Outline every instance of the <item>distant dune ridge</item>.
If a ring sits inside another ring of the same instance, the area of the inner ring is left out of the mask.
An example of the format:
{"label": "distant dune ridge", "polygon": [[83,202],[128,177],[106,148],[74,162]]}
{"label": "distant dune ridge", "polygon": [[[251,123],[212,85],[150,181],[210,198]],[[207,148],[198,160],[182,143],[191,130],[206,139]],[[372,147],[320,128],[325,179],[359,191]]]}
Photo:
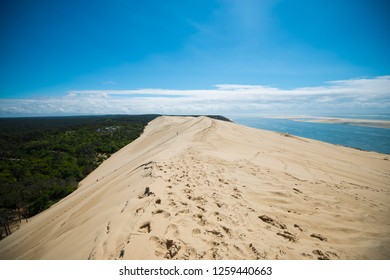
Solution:
{"label": "distant dune ridge", "polygon": [[0,242],[0,259],[390,259],[390,161],[388,155],[357,150],[293,136],[250,128],[205,117],[164,117],[150,121],[142,136],[113,155],[80,183],[79,189],[47,210],[34,217],[17,231]]}

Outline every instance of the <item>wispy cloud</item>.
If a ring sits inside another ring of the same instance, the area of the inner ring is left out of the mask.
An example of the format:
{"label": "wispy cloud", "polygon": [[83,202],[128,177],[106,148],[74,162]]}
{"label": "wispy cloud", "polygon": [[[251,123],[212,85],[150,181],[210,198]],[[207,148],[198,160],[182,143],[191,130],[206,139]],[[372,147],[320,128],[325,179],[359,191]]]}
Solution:
{"label": "wispy cloud", "polygon": [[28,115],[121,114],[155,113],[170,114],[260,114],[298,113],[345,112],[357,113],[364,111],[373,111],[390,112],[390,76],[381,76],[373,78],[362,78],[346,80],[331,81],[317,87],[304,87],[292,89],[283,89],[276,87],[257,85],[224,84],[218,85],[211,89],[159,89],[155,88],[116,90],[74,90],[67,92],[66,96],[35,99],[1,99],[0,116]]}

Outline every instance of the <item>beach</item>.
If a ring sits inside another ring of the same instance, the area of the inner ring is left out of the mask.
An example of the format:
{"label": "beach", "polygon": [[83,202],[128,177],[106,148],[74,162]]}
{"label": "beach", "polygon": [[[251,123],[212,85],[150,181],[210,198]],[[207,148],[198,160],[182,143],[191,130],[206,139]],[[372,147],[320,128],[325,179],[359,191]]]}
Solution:
{"label": "beach", "polygon": [[48,209],[34,217],[13,234],[0,241],[0,259],[177,259],[182,260],[195,259],[271,259],[336,259],[368,260],[373,259],[390,259],[390,155],[364,151],[281,133],[257,129],[204,117],[171,117],[163,116],[151,121],[140,137],[110,157],[81,182],[77,190]]}
{"label": "beach", "polygon": [[275,118],[288,119],[290,120],[304,122],[322,123],[337,124],[341,124],[361,126],[369,127],[384,128],[390,128],[390,120],[385,120],[365,119],[347,118],[325,117],[300,116],[275,116],[271,118]]}

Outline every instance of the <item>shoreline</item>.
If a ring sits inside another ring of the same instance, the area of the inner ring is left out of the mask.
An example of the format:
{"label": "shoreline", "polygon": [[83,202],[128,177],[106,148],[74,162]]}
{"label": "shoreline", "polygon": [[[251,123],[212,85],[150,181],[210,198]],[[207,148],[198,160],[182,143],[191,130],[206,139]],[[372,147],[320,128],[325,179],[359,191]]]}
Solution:
{"label": "shoreline", "polygon": [[[284,133],[321,141],[328,143],[357,149],[365,151],[376,152],[386,154],[390,154],[390,150],[387,144],[390,136],[390,131],[386,128],[388,120],[376,120],[372,119],[368,120],[360,118],[359,119],[330,117],[312,117],[308,115],[291,115],[269,116],[263,115],[261,116],[242,116],[233,118],[234,121],[243,125],[255,128]],[[379,127],[378,122],[383,122]],[[361,122],[368,122],[362,125]],[[330,125],[321,125],[326,123]],[[354,124],[350,123],[354,121]]]}
{"label": "shoreline", "polygon": [[334,124],[341,124],[359,126],[379,128],[390,129],[390,120],[386,120],[364,119],[343,118],[331,117],[323,117],[301,116],[269,116],[264,118],[279,119],[286,119],[299,122],[321,123]]}
{"label": "shoreline", "polygon": [[77,190],[45,211],[36,216],[11,235],[0,241],[0,259],[33,259],[112,260],[116,259],[161,260],[274,260],[278,259],[293,260],[357,260],[390,259],[388,214],[390,209],[389,160],[386,155],[360,151],[306,138],[296,137],[203,117],[159,117],[149,123],[140,137],[114,154],[84,179]]}

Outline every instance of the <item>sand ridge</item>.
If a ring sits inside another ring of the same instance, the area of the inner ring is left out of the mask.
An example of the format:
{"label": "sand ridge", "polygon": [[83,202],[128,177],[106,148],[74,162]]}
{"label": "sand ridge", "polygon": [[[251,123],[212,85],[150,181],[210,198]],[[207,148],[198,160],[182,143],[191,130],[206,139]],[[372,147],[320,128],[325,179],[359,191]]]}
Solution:
{"label": "sand ridge", "polygon": [[5,259],[390,259],[390,253],[390,171],[389,156],[329,144],[303,138],[250,128],[205,117],[159,117],[149,124],[141,137],[113,155],[82,181],[78,190],[34,218],[15,233],[0,242],[0,258]]}

